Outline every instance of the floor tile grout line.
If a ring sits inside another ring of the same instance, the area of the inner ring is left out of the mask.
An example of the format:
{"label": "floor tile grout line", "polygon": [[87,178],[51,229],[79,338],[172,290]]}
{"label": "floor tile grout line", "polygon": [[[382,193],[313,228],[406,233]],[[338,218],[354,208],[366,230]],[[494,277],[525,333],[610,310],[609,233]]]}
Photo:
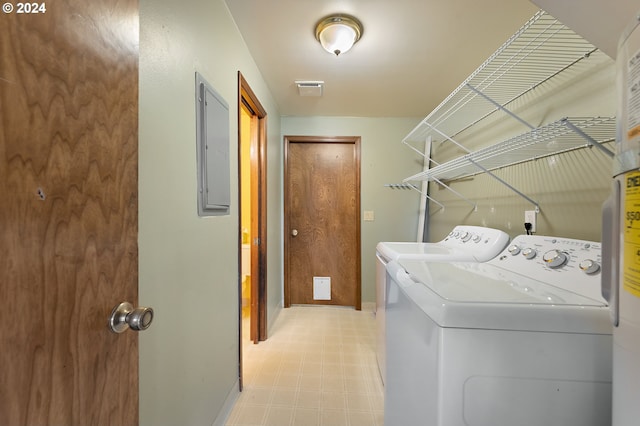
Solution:
{"label": "floor tile grout line", "polygon": [[[277,389],[288,389],[295,397],[287,406],[293,414],[288,418],[291,425],[297,409],[305,409],[296,405],[300,392],[305,390],[301,378],[305,376],[305,361],[309,359],[320,360],[321,373],[320,378],[322,385],[319,392],[320,398],[326,393],[340,391],[345,399],[344,410],[345,426],[351,424],[351,417],[360,415],[371,419],[376,419],[376,424],[381,424],[382,406],[376,407],[383,401],[381,384],[377,385],[375,380],[379,380],[375,358],[375,336],[373,315],[370,311],[363,316],[360,312],[353,311],[346,315],[346,311],[325,311],[321,317],[316,312],[300,310],[285,318],[274,327],[282,338],[271,340],[278,345],[285,345],[284,349],[294,348],[297,338],[291,325],[309,329],[304,323],[308,324],[313,321],[321,321],[325,327],[331,327],[330,332],[316,331],[320,346],[307,343],[297,346],[301,354],[297,361],[285,360],[286,350],[264,351],[264,346],[258,350],[244,352],[249,356],[275,357],[261,364],[253,370],[255,380],[267,366],[277,365],[276,375],[268,376],[269,380],[262,378],[263,382],[247,380],[246,391],[250,390],[254,384],[269,384],[272,388],[265,403],[266,408],[263,412],[262,424],[268,420],[273,408],[279,408],[274,399]],[[300,376],[294,383],[288,386],[284,367],[286,363],[297,366]],[[320,425],[324,417],[323,410],[330,410],[321,399],[315,412],[314,422]],[[360,356],[363,360],[358,369],[358,375],[347,373],[349,368],[353,368],[355,356]],[[237,407],[248,406],[249,398],[240,398]],[[236,415],[238,410],[234,410],[230,419],[243,420],[240,416]],[[321,354],[320,358],[310,350],[318,351],[319,346]],[[305,313],[315,314],[305,319]],[[346,353],[357,354],[347,358]],[[233,426],[244,426],[241,422]],[[255,388],[264,391],[268,388]]]}

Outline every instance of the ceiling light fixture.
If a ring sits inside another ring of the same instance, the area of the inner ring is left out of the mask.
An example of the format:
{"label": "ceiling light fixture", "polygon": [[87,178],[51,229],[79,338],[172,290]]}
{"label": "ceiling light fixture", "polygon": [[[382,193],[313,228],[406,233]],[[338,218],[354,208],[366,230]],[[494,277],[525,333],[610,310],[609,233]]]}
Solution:
{"label": "ceiling light fixture", "polygon": [[325,17],[317,23],[315,33],[316,38],[325,50],[337,56],[348,51],[361,37],[363,30],[361,22],[353,16],[341,14],[336,14]]}

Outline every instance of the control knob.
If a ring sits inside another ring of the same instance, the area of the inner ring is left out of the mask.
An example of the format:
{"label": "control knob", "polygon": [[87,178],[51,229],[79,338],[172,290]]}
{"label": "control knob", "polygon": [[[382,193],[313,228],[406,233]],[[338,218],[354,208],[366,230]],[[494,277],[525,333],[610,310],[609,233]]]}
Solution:
{"label": "control knob", "polygon": [[472,235],[471,233],[467,232],[463,234],[461,238],[463,242],[467,242],[471,239]]}
{"label": "control knob", "polygon": [[481,241],[481,236],[479,235],[475,235],[473,238],[473,242],[477,243]]}
{"label": "control knob", "polygon": [[600,265],[596,262],[590,259],[585,259],[579,263],[579,267],[584,273],[589,274],[593,274],[599,271],[600,269]]}
{"label": "control knob", "polygon": [[568,257],[567,253],[561,251],[556,249],[546,252],[543,256],[543,260],[549,268],[558,268],[564,265],[568,261]]}
{"label": "control knob", "polygon": [[534,258],[535,258],[537,253],[535,249],[531,248],[525,248],[522,252],[523,256],[527,259],[530,260]]}
{"label": "control knob", "polygon": [[512,255],[514,256],[520,253],[520,247],[519,247],[516,245],[512,245],[508,248],[508,252]]}

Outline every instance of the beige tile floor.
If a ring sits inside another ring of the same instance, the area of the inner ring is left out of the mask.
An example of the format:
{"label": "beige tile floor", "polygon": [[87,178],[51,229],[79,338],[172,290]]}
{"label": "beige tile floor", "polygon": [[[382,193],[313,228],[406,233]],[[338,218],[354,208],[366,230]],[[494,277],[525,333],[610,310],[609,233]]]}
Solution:
{"label": "beige tile floor", "polygon": [[247,342],[243,346],[244,388],[227,421],[226,426],[270,425],[279,426],[320,426],[383,426],[383,389],[376,361],[375,348],[376,339],[373,306],[363,304],[361,312],[351,308],[322,306],[297,306],[282,310],[267,340],[256,345]]}

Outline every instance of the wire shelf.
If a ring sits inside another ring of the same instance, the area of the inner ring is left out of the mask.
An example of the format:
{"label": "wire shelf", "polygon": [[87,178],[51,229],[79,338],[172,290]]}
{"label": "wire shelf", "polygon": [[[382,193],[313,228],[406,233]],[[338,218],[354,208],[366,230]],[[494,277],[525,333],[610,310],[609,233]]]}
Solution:
{"label": "wire shelf", "polygon": [[577,71],[583,67],[593,66],[612,60],[548,13],[539,11],[477,69],[403,139],[404,144],[422,143],[429,138],[433,142],[440,142],[450,139],[499,110],[503,110],[522,96],[571,67]]}
{"label": "wire shelf", "polygon": [[615,140],[616,126],[615,117],[572,117],[562,119],[494,145],[476,151],[439,165],[428,170],[404,179],[406,181],[434,180],[438,181],[458,179],[527,161],[586,147],[595,146],[611,156],[614,153],[601,145]]}

